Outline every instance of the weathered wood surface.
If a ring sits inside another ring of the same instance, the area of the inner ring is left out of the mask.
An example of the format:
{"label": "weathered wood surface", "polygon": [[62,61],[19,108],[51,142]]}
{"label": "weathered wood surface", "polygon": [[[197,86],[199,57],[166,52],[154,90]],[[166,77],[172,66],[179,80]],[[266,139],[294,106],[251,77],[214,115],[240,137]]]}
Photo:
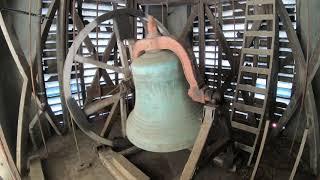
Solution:
{"label": "weathered wood surface", "polygon": [[319,38],[313,51],[311,57],[309,61],[308,70],[308,84],[312,84],[311,83],[315,75],[319,68],[320,64],[320,59],[319,61],[320,53],[320,38]]}
{"label": "weathered wood surface", "polygon": [[50,4],[48,11],[46,15],[46,18],[43,20],[41,32],[41,44],[43,47],[48,36],[49,31],[53,21],[55,14],[56,13],[59,6],[58,0],[53,0]]}
{"label": "weathered wood surface", "polygon": [[302,139],[298,153],[294,166],[290,175],[289,180],[293,180],[296,173],[296,171],[300,162],[300,160],[302,156],[302,154],[304,149],[308,134],[308,129],[305,129],[303,135]]}
{"label": "weathered wood surface", "polygon": [[[197,4],[201,1],[202,1],[207,4],[214,4],[214,1],[212,0],[137,0],[138,5],[139,4],[148,5],[157,5],[162,4],[175,5],[192,4]],[[218,2],[231,2],[228,0],[221,0]],[[113,1],[111,0],[102,0],[105,1]]]}
{"label": "weathered wood surface", "polygon": [[203,122],[201,126],[200,130],[193,147],[191,153],[180,177],[180,180],[188,180],[192,179],[193,176],[197,167],[198,162],[200,158],[206,143],[209,132],[213,124],[215,116],[215,107],[205,106],[205,113]]}
{"label": "weathered wood surface", "polygon": [[205,12],[203,0],[200,0],[198,7],[198,13],[199,31],[199,67],[200,77],[201,75],[204,80],[205,74],[205,38]]}
{"label": "weathered wood surface", "polygon": [[222,47],[222,51],[223,51],[226,53],[227,59],[228,60],[231,67],[231,72],[235,71],[235,72],[239,71],[235,69],[237,69],[238,68],[234,66],[234,62],[233,54],[224,35],[220,23],[219,25],[217,20],[216,22],[214,16],[212,13],[210,9],[206,4],[205,6],[205,10],[208,20],[209,18],[210,24],[214,27],[215,27],[219,42],[220,42],[220,46]]}
{"label": "weathered wood surface", "polygon": [[296,33],[292,25],[289,15],[282,2],[277,0],[277,13],[281,20],[284,25],[290,45],[292,49],[292,53],[295,60],[295,65],[297,72],[296,77],[297,83],[296,87],[297,87],[296,91],[295,91],[287,108],[282,117],[279,119],[278,124],[278,128],[273,129],[271,133],[273,137],[277,136],[280,132],[283,126],[284,127],[285,126],[297,109],[297,108],[300,104],[300,100],[302,95],[302,91],[304,86],[304,77],[306,77],[306,69],[305,58],[299,41]]}
{"label": "weathered wood surface", "polygon": [[70,123],[70,119],[69,112],[66,105],[66,100],[64,95],[63,82],[63,74],[64,64],[66,56],[67,50],[66,43],[68,38],[67,37],[67,13],[68,15],[67,6],[67,0],[60,0],[59,3],[59,7],[57,15],[57,21],[58,19],[57,26],[57,36],[56,40],[57,58],[57,68],[59,87],[60,97],[62,109],[62,113],[65,130],[66,130],[71,127]]}
{"label": "weathered wood surface", "polygon": [[0,168],[0,176],[4,176],[4,178],[8,178],[8,179],[10,178],[3,175],[6,174],[11,174],[9,175],[12,179],[13,180],[21,180],[21,178],[17,168],[15,164],[12,156],[9,149],[8,145],[7,145],[3,130],[1,124],[0,125],[0,163],[4,164],[2,165],[4,166]]}
{"label": "weathered wood surface", "polygon": [[17,135],[16,158],[16,164],[17,168],[20,173],[25,173],[27,168],[27,156],[28,148],[27,144],[28,140],[28,125],[30,120],[28,112],[30,107],[31,95],[31,86],[29,81],[30,75],[29,65],[20,46],[20,44],[13,28],[7,24],[8,20],[3,15],[0,11],[0,25],[4,36],[12,56],[16,64],[22,78],[23,82],[21,91],[18,120]]}
{"label": "weathered wood surface", "polygon": [[256,173],[261,159],[264,147],[268,132],[269,128],[270,121],[268,120],[267,119],[265,126],[263,135],[260,146],[258,154],[254,167],[250,180],[254,180],[255,178]]}
{"label": "weathered wood surface", "polygon": [[198,16],[198,9],[199,11],[198,5],[195,5],[191,7],[191,11],[184,28],[181,33],[179,37],[179,41],[183,43],[181,44],[189,43],[188,41],[186,42],[188,34],[190,33],[193,27],[195,18]]}
{"label": "weathered wood surface", "polygon": [[116,116],[115,112],[117,109],[120,98],[120,96],[113,104],[113,105],[110,112],[109,113],[107,118],[105,122],[102,130],[100,134],[101,137],[104,137],[106,133],[108,136],[111,130],[111,126],[112,128],[114,118],[112,118],[115,114]]}
{"label": "weathered wood surface", "polygon": [[[295,60],[296,73],[296,90],[293,95],[287,109],[283,115],[279,120],[277,129],[274,129],[273,136],[276,136],[281,130],[281,128],[285,126],[295,113],[299,106],[306,106],[299,108],[304,108],[308,110],[306,114],[306,119],[308,124],[309,132],[308,141],[310,148],[309,147],[310,159],[310,167],[315,174],[318,170],[319,150],[320,137],[319,139],[319,128],[317,112],[315,108],[315,103],[311,85],[312,77],[316,70],[318,63],[315,63],[314,56],[318,55],[320,50],[319,43],[317,43],[316,47],[311,57],[311,63],[308,65],[306,62],[299,40],[291,23],[291,21],[287,11],[284,6],[282,1],[277,1],[277,12],[280,18],[284,25],[292,51],[293,56]],[[300,121],[300,118],[295,120]]]}
{"label": "weathered wood surface", "polygon": [[30,169],[29,176],[31,180],[45,180],[45,177],[42,169],[42,165],[40,157],[37,157],[30,160]]}
{"label": "weathered wood surface", "polygon": [[99,157],[102,163],[109,171],[113,176],[115,179],[120,180],[149,180],[150,178],[146,175],[139,169],[122,155],[111,150],[112,149],[106,149],[108,150],[98,151],[98,153]]}

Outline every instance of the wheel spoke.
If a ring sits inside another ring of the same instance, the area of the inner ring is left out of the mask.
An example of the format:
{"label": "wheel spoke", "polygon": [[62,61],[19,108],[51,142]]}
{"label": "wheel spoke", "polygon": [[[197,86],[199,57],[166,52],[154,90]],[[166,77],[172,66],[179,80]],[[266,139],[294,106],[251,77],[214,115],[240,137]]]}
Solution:
{"label": "wheel spoke", "polygon": [[193,26],[194,20],[196,16],[197,18],[198,10],[197,5],[195,5],[191,8],[191,12],[187,20],[187,22],[180,36],[179,37],[179,41],[184,42],[191,29]]}
{"label": "wheel spoke", "polygon": [[103,137],[106,135],[104,134],[109,134],[109,133],[111,129],[112,124],[113,124],[112,120],[113,114],[114,116],[115,110],[116,110],[119,103],[120,98],[118,99],[117,99],[115,103],[114,103],[110,112],[107,118],[103,128],[100,134],[101,137]]}
{"label": "wheel spoke", "polygon": [[[128,57],[126,48],[121,39],[121,35],[119,31],[119,25],[117,19],[118,18],[114,18],[113,21],[113,29],[116,37],[118,50],[119,52],[121,62],[122,66],[126,69],[129,68]],[[125,78],[128,78],[130,75],[128,71],[127,70],[124,74]]]}
{"label": "wheel spoke", "polygon": [[120,105],[121,121],[121,127],[122,135],[125,139],[126,135],[126,128],[127,112],[127,106],[125,97],[121,97],[120,100]]}
{"label": "wheel spoke", "polygon": [[84,107],[84,111],[86,115],[90,115],[112,104],[117,101],[120,97],[120,93],[118,93],[112,96],[111,97],[96,101],[87,105]]}
{"label": "wheel spoke", "polygon": [[[83,41],[89,52],[93,54],[95,57],[97,52],[96,50],[93,43],[92,42],[88,35],[87,35],[84,40],[85,41]],[[74,18],[75,24],[77,29],[80,31],[84,28],[84,25],[78,13],[75,13]],[[108,73],[106,73],[108,75],[105,78],[106,83],[108,84],[112,83],[112,81]],[[97,79],[101,79],[99,78],[101,77],[97,78]],[[113,44],[112,48],[114,46]],[[104,71],[106,70],[101,70]],[[98,74],[100,73],[95,73]]]}
{"label": "wheel spoke", "polygon": [[76,55],[74,59],[76,61],[81,63],[85,63],[90,64],[102,69],[107,69],[112,70],[119,73],[124,73],[124,69],[122,68],[113,66],[103,62],[101,62],[89,57],[84,57],[80,55]]}
{"label": "wheel spoke", "polygon": [[[111,37],[105,50],[103,55],[102,62],[106,62],[105,63],[109,60],[110,56],[111,53],[116,44],[116,39],[114,33],[112,33]],[[106,84],[110,85],[114,85],[114,84],[111,79],[109,75],[106,71],[101,71],[101,73],[96,72],[94,76],[93,80],[91,84],[91,86],[94,86],[98,84],[101,76],[102,74],[104,79],[106,83]]]}

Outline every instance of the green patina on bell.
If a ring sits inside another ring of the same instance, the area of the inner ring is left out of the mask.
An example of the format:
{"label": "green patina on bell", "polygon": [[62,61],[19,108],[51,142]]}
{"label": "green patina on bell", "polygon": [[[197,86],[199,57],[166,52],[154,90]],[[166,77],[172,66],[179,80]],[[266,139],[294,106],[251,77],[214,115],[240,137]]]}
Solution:
{"label": "green patina on bell", "polygon": [[127,137],[133,144],[142,149],[154,152],[169,152],[176,151],[192,147],[197,136],[200,126],[202,114],[202,108],[201,104],[192,101],[187,94],[188,90],[188,85],[183,72],[181,64],[177,56],[170,51],[149,51],[134,60],[131,66],[135,85],[136,100],[134,109],[130,114],[127,121]]}

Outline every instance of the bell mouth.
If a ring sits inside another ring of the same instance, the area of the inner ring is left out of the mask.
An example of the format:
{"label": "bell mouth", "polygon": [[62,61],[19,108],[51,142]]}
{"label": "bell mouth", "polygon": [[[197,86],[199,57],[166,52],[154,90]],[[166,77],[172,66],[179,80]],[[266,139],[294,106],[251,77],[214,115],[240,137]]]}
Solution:
{"label": "bell mouth", "polygon": [[139,116],[134,110],[130,114],[127,121],[127,137],[131,143],[140,148],[147,151],[154,152],[162,153],[180,151],[178,150],[188,149],[192,147],[194,143],[200,129],[201,120],[202,114],[202,110],[200,107],[199,111],[194,113],[193,116],[182,120],[172,124],[168,123],[173,120],[171,119],[168,121],[163,120],[164,124],[158,123],[154,121],[152,122],[147,118]]}

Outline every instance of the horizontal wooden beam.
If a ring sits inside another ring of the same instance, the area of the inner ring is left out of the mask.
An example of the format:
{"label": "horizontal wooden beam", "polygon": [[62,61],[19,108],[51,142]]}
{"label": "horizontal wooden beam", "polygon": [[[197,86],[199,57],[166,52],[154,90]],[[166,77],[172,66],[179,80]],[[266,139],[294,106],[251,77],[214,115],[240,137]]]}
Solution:
{"label": "horizontal wooden beam", "polygon": [[127,2],[127,0],[84,0],[84,2],[90,2],[88,3],[92,2],[107,3],[117,3],[126,4]]}
{"label": "horizontal wooden beam", "polygon": [[[158,5],[163,4],[174,5],[178,5],[193,4],[197,4],[201,1],[199,0],[136,0],[138,4],[147,5]],[[224,0],[216,1],[216,2],[213,0],[203,0],[203,3],[207,4],[222,3],[226,2],[230,2],[230,0]]]}

